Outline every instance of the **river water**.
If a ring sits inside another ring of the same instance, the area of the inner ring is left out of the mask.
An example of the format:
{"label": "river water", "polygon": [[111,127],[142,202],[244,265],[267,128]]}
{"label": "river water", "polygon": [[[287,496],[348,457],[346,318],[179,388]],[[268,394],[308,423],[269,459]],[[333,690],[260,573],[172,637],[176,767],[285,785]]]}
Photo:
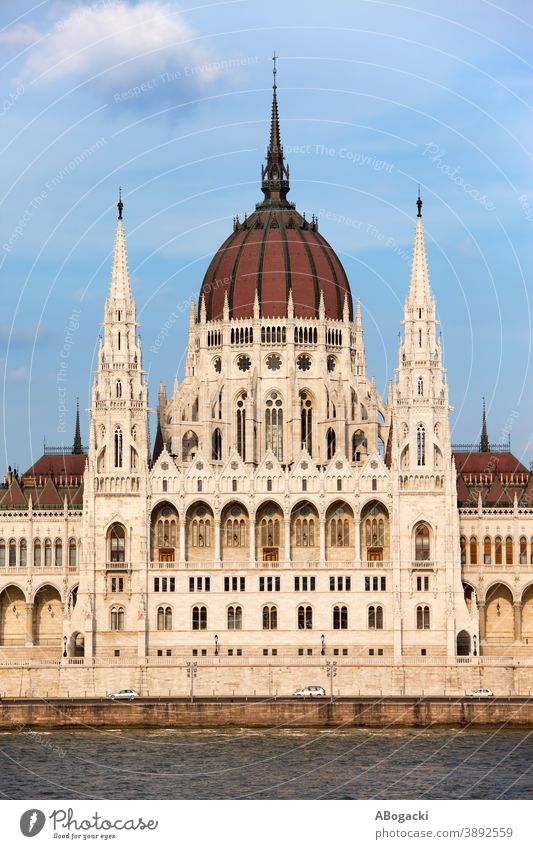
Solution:
{"label": "river water", "polygon": [[531,799],[533,795],[533,729],[352,729],[288,730],[282,729],[148,730],[122,729],[0,732],[0,791],[2,798],[197,799],[498,799]]}

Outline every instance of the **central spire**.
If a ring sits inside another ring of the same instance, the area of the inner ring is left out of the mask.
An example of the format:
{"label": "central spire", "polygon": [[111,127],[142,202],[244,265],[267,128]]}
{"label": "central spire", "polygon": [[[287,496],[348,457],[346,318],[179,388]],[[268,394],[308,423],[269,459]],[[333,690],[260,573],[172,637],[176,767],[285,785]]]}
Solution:
{"label": "central spire", "polygon": [[277,85],[276,81],[277,71],[276,61],[278,57],[275,52],[273,56],[273,95],[269,144],[267,148],[266,165],[262,167],[261,175],[262,179],[262,190],[265,196],[264,204],[272,206],[288,205],[286,198],[289,191],[289,170],[284,161],[283,149],[280,138],[279,120],[277,96]]}

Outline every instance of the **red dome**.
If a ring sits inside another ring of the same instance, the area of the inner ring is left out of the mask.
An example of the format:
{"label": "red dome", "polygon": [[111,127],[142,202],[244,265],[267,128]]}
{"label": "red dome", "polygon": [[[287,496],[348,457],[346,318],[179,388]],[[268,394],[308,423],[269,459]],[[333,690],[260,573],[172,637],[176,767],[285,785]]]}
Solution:
{"label": "red dome", "polygon": [[234,231],[217,252],[211,262],[203,281],[201,294],[205,299],[207,321],[222,319],[225,296],[227,292],[230,319],[253,318],[254,297],[257,290],[261,317],[286,317],[288,299],[291,289],[295,318],[318,318],[321,291],[323,295],[326,317],[342,320],[345,297],[352,320],[352,299],[346,274],[335,252],[318,231],[316,221],[308,222],[297,212],[290,208],[269,207],[252,213],[241,223],[236,223]]}
{"label": "red dome", "polygon": [[280,137],[276,85],[276,69],[274,64],[274,80],[270,137],[265,165],[261,172],[264,200],[243,223],[236,220],[233,232],[216,253],[205,275],[200,296],[200,310],[203,297],[208,321],[222,319],[225,297],[227,293],[230,319],[252,319],[256,292],[261,317],[278,318],[286,317],[289,295],[291,291],[295,318],[318,318],[321,293],[326,317],[342,321],[345,299],[352,321],[352,301],[348,280],[339,259],[327,241],[319,234],[316,219],[308,223],[287,200],[289,189],[289,169],[285,163]]}

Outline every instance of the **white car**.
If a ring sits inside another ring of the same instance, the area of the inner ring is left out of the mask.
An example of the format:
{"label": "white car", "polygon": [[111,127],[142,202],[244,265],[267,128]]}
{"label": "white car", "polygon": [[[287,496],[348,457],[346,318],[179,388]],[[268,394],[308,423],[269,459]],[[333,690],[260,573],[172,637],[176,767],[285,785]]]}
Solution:
{"label": "white car", "polygon": [[118,699],[128,699],[132,700],[139,697],[140,695],[137,691],[130,689],[123,689],[118,691],[108,694],[108,698],[113,700]]}
{"label": "white car", "polygon": [[324,688],[320,686],[308,686],[298,690],[294,694],[294,696],[301,697],[323,697],[327,694]]}
{"label": "white car", "polygon": [[466,693],[464,694],[468,697],[486,698],[495,696],[494,694],[490,689],[486,688],[481,688]]}

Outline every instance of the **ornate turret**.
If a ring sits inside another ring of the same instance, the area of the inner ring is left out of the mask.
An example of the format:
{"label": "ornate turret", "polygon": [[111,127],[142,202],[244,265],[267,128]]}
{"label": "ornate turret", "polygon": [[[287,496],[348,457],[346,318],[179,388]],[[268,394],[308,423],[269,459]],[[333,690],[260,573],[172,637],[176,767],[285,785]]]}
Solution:
{"label": "ornate turret", "polygon": [[283,148],[281,144],[280,135],[276,78],[277,71],[276,64],[277,57],[274,52],[273,61],[273,95],[271,119],[270,138],[267,150],[266,165],[262,167],[261,175],[262,179],[262,190],[265,196],[265,200],[261,206],[290,206],[286,198],[290,189],[289,182],[289,169],[284,160]]}

